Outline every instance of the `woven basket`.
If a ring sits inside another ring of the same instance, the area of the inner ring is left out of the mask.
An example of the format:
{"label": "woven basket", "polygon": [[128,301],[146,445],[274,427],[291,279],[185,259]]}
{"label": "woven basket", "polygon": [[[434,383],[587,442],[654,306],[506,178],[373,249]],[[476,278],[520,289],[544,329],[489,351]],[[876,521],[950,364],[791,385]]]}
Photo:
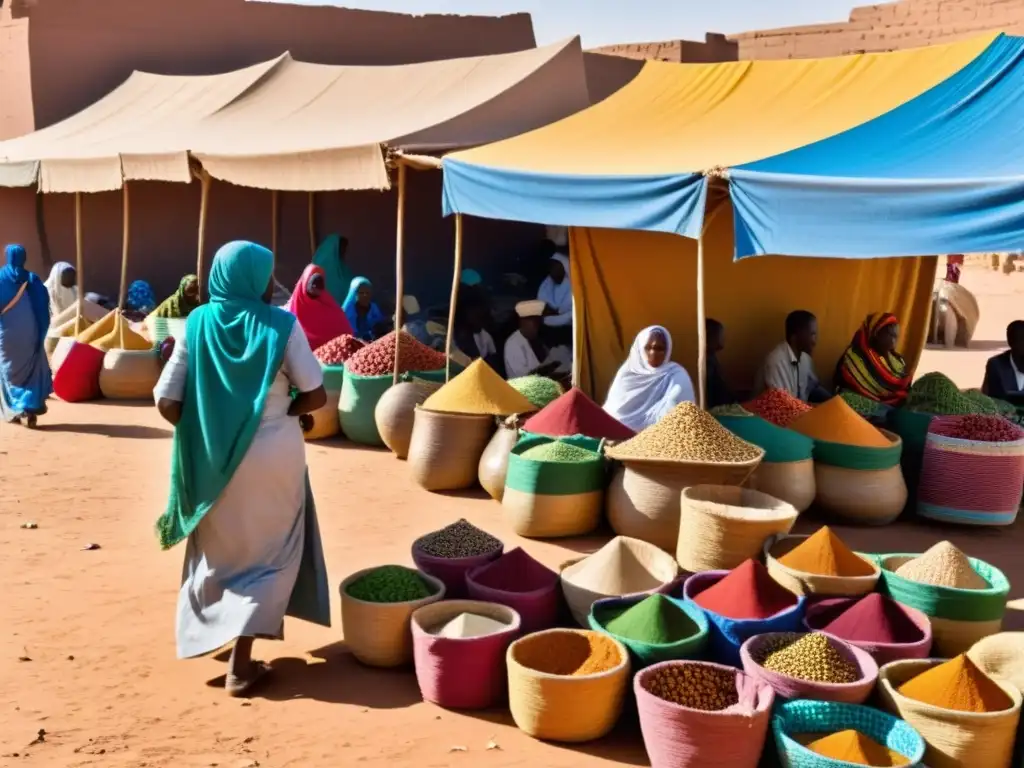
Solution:
{"label": "woven basket", "polygon": [[[709,621],[711,658],[717,661],[738,667],[742,666],[740,650],[744,642],[753,636],[773,632],[797,632],[801,627],[807,598],[800,596],[795,605],[772,616],[764,619],[737,620],[703,609]],[[694,598],[726,576],[730,571],[709,571],[695,574],[686,579],[682,588],[683,597],[694,603]]]}
{"label": "woven basket", "polygon": [[780,463],[762,462],[757,468],[746,484],[749,488],[760,491],[790,504],[800,513],[806,511],[812,504],[816,495],[816,484],[813,458],[800,461]]}
{"label": "woven basket", "polygon": [[894,573],[898,568],[920,554],[896,553],[876,556],[883,571],[878,590],[904,605],[921,610],[930,620],[933,636],[933,655],[951,657],[966,652],[979,640],[1001,631],[1010,585],[1004,573],[991,565],[975,558],[968,558],[975,571],[991,585],[990,589],[975,590],[933,586],[910,581]]}
{"label": "woven basket", "polygon": [[413,429],[408,452],[408,462],[414,481],[428,491],[445,491],[469,488],[476,483],[479,460],[494,429],[494,418],[489,415],[466,415],[435,412],[416,405]]}
{"label": "woven basket", "polygon": [[[966,525],[997,526],[1011,525],[1016,518],[1024,488],[1024,440],[998,443],[957,439],[930,432],[925,442],[916,508],[917,515],[929,519]],[[930,429],[942,428],[961,417],[937,417],[931,423]]]}
{"label": "woven basket", "polygon": [[1011,762],[1022,702],[1021,692],[1009,682],[999,679],[995,680],[1013,700],[1013,707],[1007,711],[981,714],[960,712],[938,708],[903,696],[897,689],[911,678],[942,662],[940,659],[896,661],[886,665],[879,672],[879,694],[884,708],[903,719],[920,733],[927,745],[924,762],[931,768],[1009,768]]}
{"label": "woven basket", "polygon": [[676,553],[676,559],[682,569],[692,572],[733,569],[748,559],[756,559],[760,556],[765,540],[774,535],[788,533],[798,517],[798,511],[790,504],[758,491],[732,486],[699,485],[684,489],[681,495],[681,512]]}
{"label": "woven basket", "polygon": [[[756,469],[761,458],[742,464],[700,464],[685,462],[666,462],[622,460],[623,465],[614,475],[607,493],[606,508],[610,525],[617,534],[647,541],[668,552],[675,552],[679,531],[680,495],[683,489],[695,485],[742,485]],[[610,458],[615,458],[613,447],[606,452]]]}
{"label": "woven basket", "polygon": [[338,404],[340,397],[340,390],[327,390],[327,401],[324,406],[309,414],[313,420],[313,425],[311,429],[303,434],[306,441],[313,441],[331,438],[337,436],[340,432],[340,424],[338,414]]}
{"label": "woven basket", "polygon": [[559,567],[561,588],[574,619],[582,627],[589,626],[589,615],[594,602],[602,599],[637,594],[651,594],[658,591],[675,580],[679,572],[678,565],[672,556],[645,541],[622,536],[625,545],[640,567],[628,575],[637,579],[623,584],[623,590],[618,594],[597,592],[576,583],[574,579],[586,557],[566,561]]}
{"label": "woven basket", "polygon": [[694,633],[671,643],[655,644],[632,639],[615,633],[607,628],[607,623],[643,600],[647,599],[650,595],[633,595],[633,596],[603,599],[595,602],[588,617],[589,628],[607,634],[622,643],[630,652],[634,668],[639,669],[651,664],[665,661],[702,658],[708,644],[709,629],[707,617],[699,607],[692,603],[669,597],[691,620],[694,626]]}
{"label": "woven basket", "polygon": [[[644,743],[652,768],[757,768],[765,745],[774,695],[770,687],[738,670],[717,664],[692,661],[669,661],[650,666],[636,674],[633,684]],[[740,704],[725,711],[713,712],[690,709],[665,700],[649,692],[646,687],[654,676],[672,667],[681,668],[710,667],[735,674]]]}
{"label": "woven basket", "polygon": [[492,499],[501,502],[505,489],[505,481],[508,468],[509,456],[519,438],[518,417],[513,416],[498,425],[497,430],[488,443],[478,463],[478,479],[480,484]]}
{"label": "woven basket", "polygon": [[414,381],[402,382],[386,391],[377,402],[374,412],[375,422],[381,438],[385,445],[401,460],[407,457],[412,434],[415,410],[434,392],[441,387],[440,383],[418,379]]}
{"label": "woven basket", "polygon": [[[931,625],[927,616],[920,611],[898,603],[894,603],[921,632],[921,638],[917,641],[901,643],[870,642],[839,637],[837,638],[863,650],[871,655],[879,666],[893,661],[928,658],[933,642]],[[860,598],[829,598],[811,601],[808,605],[803,624],[808,631],[819,631],[831,636],[824,628]]]}
{"label": "woven basket", "polygon": [[99,377],[99,386],[104,397],[116,400],[152,400],[153,390],[159,380],[161,369],[159,357],[154,350],[138,351],[111,349],[105,353]]}
{"label": "woven basket", "polygon": [[812,751],[793,738],[791,734],[819,734],[826,735],[849,729],[856,730],[905,758],[908,766],[920,766],[926,746],[919,733],[902,720],[870,707],[831,702],[806,700],[781,703],[776,707],[772,722],[772,729],[782,768],[856,768],[858,764],[826,757]]}
{"label": "woven basket", "polygon": [[[520,632],[520,617],[515,611],[505,606],[487,602],[465,600],[448,600],[430,604],[417,609],[412,615],[411,624],[416,678],[424,700],[450,709],[483,709],[499,703],[504,697],[507,678],[505,657],[509,646]],[[505,630],[478,637],[449,639],[432,633],[461,613],[470,613],[494,619],[508,625]]]}
{"label": "woven basket", "polygon": [[908,493],[900,465],[881,470],[862,470],[848,469],[815,462],[816,496],[816,506],[823,512],[840,520],[863,525],[886,525],[896,521],[906,504]]}
{"label": "woven basket", "polygon": [[347,593],[349,585],[359,578],[375,569],[371,568],[356,572],[344,580],[340,586],[342,626],[345,643],[357,660],[369,666],[387,668],[402,666],[413,662],[413,647],[410,626],[410,618],[415,611],[423,606],[440,601],[446,596],[444,583],[426,573],[420,573],[421,578],[434,590],[434,594],[420,600],[398,603],[373,603],[354,598]]}
{"label": "woven basket", "polygon": [[465,598],[467,594],[466,576],[470,571],[497,560],[503,553],[505,545],[501,544],[491,552],[475,556],[456,558],[444,558],[431,555],[423,551],[421,545],[422,537],[413,542],[411,549],[411,556],[416,566],[422,571],[442,581],[446,587],[446,594],[449,599]]}
{"label": "woven basket", "polygon": [[778,583],[797,594],[811,595],[850,596],[863,595],[874,591],[881,575],[881,569],[871,557],[861,557],[873,567],[874,573],[868,576],[844,577],[813,574],[791,568],[778,561],[809,537],[805,535],[784,535],[774,537],[765,542],[763,552],[767,570]]}
{"label": "woven basket", "polygon": [[991,676],[1001,678],[1011,683],[1024,692],[1024,632],[1002,632],[977,642],[968,652],[968,655],[980,669]]}
{"label": "woven basket", "polygon": [[509,703],[513,720],[522,731],[535,738],[559,742],[578,743],[598,739],[610,732],[620,715],[629,681],[630,665],[627,649],[613,639],[620,653],[619,663],[611,669],[597,674],[574,676],[554,675],[528,668],[517,660],[517,649],[521,644],[542,636],[548,637],[547,642],[576,642],[570,636],[586,638],[592,631],[572,629],[551,629],[519,639],[509,647],[507,654]]}
{"label": "woven basket", "polygon": [[558,623],[560,604],[559,576],[555,571],[544,569],[550,576],[545,584],[529,591],[514,591],[499,589],[484,585],[478,580],[496,560],[473,569],[466,574],[465,581],[468,594],[471,599],[496,603],[510,607],[519,614],[521,622],[521,632],[525,634],[553,627]]}
{"label": "woven basket", "polygon": [[863,704],[872,693],[878,678],[878,666],[869,653],[837,638],[828,636],[828,640],[840,655],[857,666],[860,678],[855,682],[840,684],[808,681],[766,669],[762,665],[764,648],[771,642],[779,639],[797,641],[804,633],[781,633],[773,632],[755,636],[744,642],[740,650],[743,670],[748,674],[769,684],[780,699],[787,700],[806,699],[856,704]]}

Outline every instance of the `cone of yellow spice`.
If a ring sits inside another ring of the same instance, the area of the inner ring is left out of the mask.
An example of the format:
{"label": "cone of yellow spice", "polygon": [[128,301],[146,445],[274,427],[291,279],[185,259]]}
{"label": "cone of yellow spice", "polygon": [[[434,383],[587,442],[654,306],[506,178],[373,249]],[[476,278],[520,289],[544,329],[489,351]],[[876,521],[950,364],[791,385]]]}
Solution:
{"label": "cone of yellow spice", "polygon": [[844,577],[874,576],[875,568],[853,551],[826,525],[778,560],[783,565],[794,570],[821,576]]}
{"label": "cone of yellow spice", "polygon": [[939,708],[961,712],[981,714],[1004,711],[1012,708],[1014,703],[1010,696],[994,681],[978,668],[965,653],[933,667],[902,684],[898,689],[899,693],[908,698]]}
{"label": "cone of yellow spice", "polygon": [[799,739],[812,752],[836,761],[883,768],[891,766],[906,766],[911,761],[897,752],[891,750],[860,732],[852,729],[848,729],[808,741],[804,738]]}

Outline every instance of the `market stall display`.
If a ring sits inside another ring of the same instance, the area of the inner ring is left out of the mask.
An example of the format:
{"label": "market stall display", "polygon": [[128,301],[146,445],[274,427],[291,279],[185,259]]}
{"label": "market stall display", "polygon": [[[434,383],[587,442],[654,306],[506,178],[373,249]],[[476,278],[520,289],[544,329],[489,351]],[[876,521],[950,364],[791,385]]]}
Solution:
{"label": "market stall display", "polygon": [[788,533],[798,517],[798,512],[792,505],[761,492],[735,486],[698,485],[683,489],[681,496],[681,510],[678,538],[675,552],[677,561],[683,570],[694,572],[733,569],[749,559],[759,557],[765,540],[775,535]]}
{"label": "market stall display", "polygon": [[630,651],[632,662],[637,669],[662,661],[702,658],[708,642],[708,620],[697,605],[656,593],[652,595],[602,599],[594,603],[588,618],[589,628],[611,635]]}
{"label": "market stall display", "polygon": [[498,539],[465,520],[461,519],[449,525],[420,537],[412,543],[412,560],[420,570],[442,581],[446,587],[446,594],[449,599],[462,598],[467,595],[466,574],[478,567],[500,558],[505,545]]}
{"label": "market stall display", "polygon": [[521,630],[524,634],[550,628],[557,623],[560,605],[559,575],[532,557],[524,550],[518,547],[503,554],[497,559],[474,568],[465,574],[468,596],[475,600],[483,600],[507,606],[515,610],[520,616]]}
{"label": "market stall display", "polygon": [[932,644],[932,630],[927,616],[919,610],[902,605],[878,593],[872,593],[858,598],[830,598],[812,601],[808,606],[803,626],[811,631],[820,631],[845,641],[868,652],[879,665],[898,660],[928,658]]}
{"label": "market stall display", "polygon": [[617,420],[579,389],[574,387],[557,399],[532,416],[524,423],[523,428],[527,432],[555,437],[578,435],[618,442],[632,438],[636,433]]}
{"label": "market stall display", "polygon": [[774,579],[794,593],[810,595],[859,595],[874,591],[881,574],[879,566],[869,558],[853,552],[827,525],[810,536],[796,535],[777,536],[767,540],[763,550],[767,569]]}

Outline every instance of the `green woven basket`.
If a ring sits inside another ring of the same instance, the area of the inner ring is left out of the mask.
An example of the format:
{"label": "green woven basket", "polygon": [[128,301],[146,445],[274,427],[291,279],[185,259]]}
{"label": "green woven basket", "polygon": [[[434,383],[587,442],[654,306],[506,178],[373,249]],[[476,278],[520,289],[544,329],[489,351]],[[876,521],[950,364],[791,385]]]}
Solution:
{"label": "green woven basket", "polygon": [[764,463],[788,463],[806,460],[812,458],[815,445],[812,439],[789,429],[777,426],[758,416],[742,416],[716,415],[717,420],[725,427],[739,437],[765,450]]}
{"label": "green woven basket", "polygon": [[[377,376],[362,376],[351,372],[345,367],[339,403],[339,417],[341,428],[347,438],[356,443],[373,446],[384,446],[376,424],[375,411],[377,403],[383,395],[393,384],[394,378],[393,374]],[[427,380],[443,382],[446,378],[444,369],[436,371],[412,372],[413,376]]]}
{"label": "green woven basket", "polygon": [[897,434],[881,430],[884,435],[891,441],[890,445],[884,448],[856,446],[820,440],[814,440],[814,461],[818,463],[847,469],[872,471],[889,469],[899,464],[903,448],[902,440]]}
{"label": "green woven basket", "polygon": [[695,633],[688,637],[672,643],[662,644],[651,644],[627,638],[609,631],[606,627],[607,623],[622,613],[650,596],[637,594],[636,596],[616,597],[599,600],[592,605],[588,620],[590,628],[614,638],[626,646],[636,663],[634,668],[641,668],[658,662],[685,659],[699,660],[705,658],[709,637],[709,626],[707,617],[701,609],[694,603],[671,598],[667,598],[687,614],[694,624]]}

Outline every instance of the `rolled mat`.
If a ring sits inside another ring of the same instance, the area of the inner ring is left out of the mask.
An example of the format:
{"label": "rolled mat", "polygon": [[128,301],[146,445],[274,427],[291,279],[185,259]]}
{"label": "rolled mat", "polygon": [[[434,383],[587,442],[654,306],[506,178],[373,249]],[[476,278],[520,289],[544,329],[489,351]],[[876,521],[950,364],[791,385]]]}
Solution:
{"label": "rolled mat", "polygon": [[926,745],[920,734],[910,725],[898,718],[870,707],[832,702],[803,700],[782,703],[776,707],[771,726],[782,768],[851,768],[852,763],[823,756],[807,748],[793,738],[792,734],[819,734],[826,735],[849,729],[856,730],[905,758],[907,767],[920,765],[925,753]]}
{"label": "rolled mat", "polygon": [[[770,686],[730,667],[706,662],[684,661],[669,661],[652,665],[636,674],[633,684],[644,743],[653,768],[682,768],[688,766],[742,768],[755,768],[759,763],[767,735],[771,711],[775,698]],[[647,687],[655,676],[672,667],[685,668],[700,666],[709,667],[735,674],[739,704],[722,711],[704,711],[688,708],[663,699],[648,691]]]}

